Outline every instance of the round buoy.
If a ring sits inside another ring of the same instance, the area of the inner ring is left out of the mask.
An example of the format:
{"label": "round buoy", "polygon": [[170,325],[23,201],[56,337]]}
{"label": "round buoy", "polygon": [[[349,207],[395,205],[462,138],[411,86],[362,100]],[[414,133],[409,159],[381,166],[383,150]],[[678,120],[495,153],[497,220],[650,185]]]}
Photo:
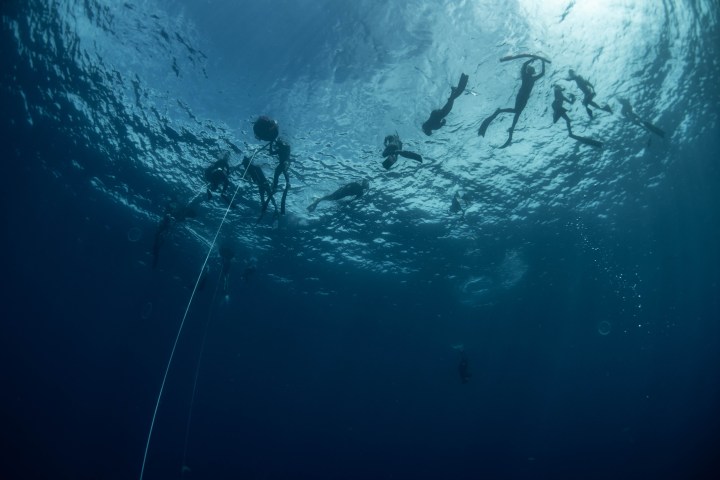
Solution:
{"label": "round buoy", "polygon": [[266,116],[260,116],[254,123],[253,130],[256,137],[260,140],[270,142],[274,141],[279,136],[279,128],[276,121]]}

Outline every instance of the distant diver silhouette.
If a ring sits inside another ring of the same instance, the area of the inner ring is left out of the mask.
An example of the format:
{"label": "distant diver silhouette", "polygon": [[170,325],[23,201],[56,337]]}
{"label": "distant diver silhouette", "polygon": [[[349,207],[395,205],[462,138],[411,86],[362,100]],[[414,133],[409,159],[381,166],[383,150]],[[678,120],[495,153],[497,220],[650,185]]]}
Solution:
{"label": "distant diver silhouette", "polygon": [[164,215],[159,224],[155,234],[152,250],[153,258],[153,268],[157,267],[159,261],[160,249],[165,243],[170,234],[172,226],[176,223],[184,221],[188,218],[196,218],[196,212],[190,205],[182,206],[178,206],[174,200],[166,207]]}
{"label": "distant diver silhouette", "polygon": [[205,170],[205,178],[208,183],[207,190],[207,198],[212,199],[212,191],[216,191],[222,187],[221,193],[223,197],[225,197],[229,184],[229,177],[231,170],[229,162],[230,156],[230,152],[225,152],[220,159],[215,162]]}
{"label": "distant diver silhouette", "polygon": [[657,135],[662,138],[666,137],[665,136],[665,132],[661,129],[648,121],[643,119],[637,115],[634,111],[632,106],[628,100],[622,98],[618,100],[622,106],[621,113],[635,124],[640,126]]}
{"label": "distant diver silhouette", "polygon": [[422,156],[413,152],[403,150],[403,146],[398,134],[396,133],[393,135],[387,135],[384,140],[384,145],[385,147],[382,155],[385,159],[382,164],[384,168],[389,170],[396,162],[400,156],[414,160],[422,163]]}
{"label": "distant diver silhouette", "polygon": [[307,207],[308,211],[313,212],[321,201],[336,201],[349,196],[354,196],[357,198],[361,197],[369,188],[370,184],[368,180],[365,179],[360,182],[353,182],[345,185],[330,194],[324,196],[315,200]]}
{"label": "distant diver silhouette", "polygon": [[459,192],[455,192],[451,202],[450,211],[452,213],[462,212],[463,218],[465,214],[465,209],[462,204],[461,199],[467,203],[465,196],[460,194]]}
{"label": "distant diver silhouette", "polygon": [[571,104],[575,102],[575,98],[572,94],[570,99],[564,96],[562,87],[558,85],[554,85],[554,100],[552,104],[553,114],[553,123],[556,123],[561,117],[565,120],[569,136],[570,137],[582,143],[593,146],[601,149],[604,145],[600,142],[589,138],[576,135],[572,133],[570,120],[567,114],[567,110],[563,107],[563,103],[567,102]]}
{"label": "distant diver silhouette", "polygon": [[458,366],[458,372],[460,376],[462,384],[466,384],[470,381],[471,374],[469,370],[469,363],[467,358],[465,354],[464,348],[459,348],[461,357],[460,362]]}
{"label": "distant diver silhouette", "polygon": [[449,114],[454,104],[454,100],[460,96],[464,91],[467,85],[468,79],[468,75],[462,73],[457,87],[451,87],[451,93],[445,105],[440,109],[436,109],[431,112],[429,119],[422,124],[422,129],[425,134],[429,136],[431,135],[433,130],[437,130],[444,126],[446,123],[445,117]]}
{"label": "distant diver silhouette", "polygon": [[576,74],[574,70],[570,68],[567,80],[574,81],[582,92],[584,96],[582,103],[585,107],[587,113],[591,119],[593,116],[590,106],[603,110],[609,113],[613,113],[609,105],[601,106],[594,102],[596,94],[594,87],[590,82],[581,76]]}
{"label": "distant diver silhouette", "polygon": [[[492,121],[501,113],[513,113],[514,115],[511,127],[508,130],[509,135],[507,141],[500,148],[505,148],[510,145],[515,127],[522,112],[527,104],[531,92],[535,82],[545,74],[545,63],[550,63],[550,61],[541,57],[533,55],[523,54],[522,55],[508,56],[501,58],[500,61],[506,61],[521,58],[531,58],[522,64],[521,71],[521,84],[520,89],[517,95],[514,108],[499,108],[490,116],[483,121],[477,134],[484,137],[487,129]],[[535,69],[529,64],[536,60],[542,62],[542,70],[540,74],[535,75]]]}

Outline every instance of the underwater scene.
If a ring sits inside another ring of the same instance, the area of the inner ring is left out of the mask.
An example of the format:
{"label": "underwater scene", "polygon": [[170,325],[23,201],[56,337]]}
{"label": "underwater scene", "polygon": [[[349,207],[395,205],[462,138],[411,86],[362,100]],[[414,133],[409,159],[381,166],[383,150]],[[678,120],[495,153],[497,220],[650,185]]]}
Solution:
{"label": "underwater scene", "polygon": [[7,0],[0,3],[0,146],[7,185],[1,189],[3,296],[0,320],[0,477],[4,479],[554,479],[711,479],[720,471],[720,4],[713,0]]}

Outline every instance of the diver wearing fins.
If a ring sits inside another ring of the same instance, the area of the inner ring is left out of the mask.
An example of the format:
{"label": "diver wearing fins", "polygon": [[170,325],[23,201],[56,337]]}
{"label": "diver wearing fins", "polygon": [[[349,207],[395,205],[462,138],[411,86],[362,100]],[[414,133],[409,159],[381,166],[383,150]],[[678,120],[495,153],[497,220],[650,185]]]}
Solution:
{"label": "diver wearing fins", "polygon": [[207,196],[208,200],[212,198],[212,191],[216,191],[222,187],[221,194],[224,198],[225,197],[229,184],[229,177],[231,169],[229,162],[231,153],[226,151],[220,159],[215,162],[205,170],[205,178],[208,183],[207,190]]}
{"label": "diver wearing fins", "polygon": [[290,154],[292,149],[289,144],[282,139],[277,139],[271,143],[269,151],[270,155],[277,155],[279,162],[275,170],[271,189],[264,203],[261,214],[261,218],[266,211],[271,198],[274,205],[275,203],[273,196],[277,190],[280,175],[284,175],[285,185],[280,204],[280,214],[284,216],[287,195],[290,188],[289,171],[291,160]]}
{"label": "diver wearing fins", "polygon": [[[524,54],[511,57],[503,57],[500,61],[505,61],[523,57],[531,57],[521,66],[521,86],[517,95],[514,108],[499,108],[489,117],[483,121],[477,134],[484,137],[487,129],[492,121],[501,113],[514,113],[512,124],[508,131],[509,135],[507,141],[500,148],[505,148],[510,145],[515,127],[518,121],[520,115],[526,106],[535,83],[538,80],[545,74],[545,64],[549,60],[533,55],[528,55]],[[535,75],[535,69],[529,64],[536,60],[542,62],[542,70],[540,74]]]}
{"label": "diver wearing fins", "polygon": [[387,135],[384,140],[384,145],[385,147],[382,155],[385,159],[382,164],[384,168],[389,170],[396,162],[400,156],[414,160],[422,163],[422,157],[418,154],[413,152],[402,150],[403,146],[398,134],[396,133],[393,135]]}
{"label": "diver wearing fins", "polygon": [[336,201],[349,196],[354,196],[358,198],[362,196],[368,190],[370,185],[368,180],[366,178],[360,182],[352,182],[341,187],[332,193],[316,199],[307,207],[308,211],[313,212],[321,201]]}
{"label": "diver wearing fins", "polygon": [[454,100],[460,96],[464,91],[467,85],[468,79],[468,75],[462,73],[457,87],[451,87],[451,93],[445,105],[440,109],[436,109],[431,112],[429,119],[422,124],[422,129],[425,134],[429,136],[432,134],[433,130],[437,130],[444,126],[446,123],[445,117],[449,114],[454,104]]}
{"label": "diver wearing fins", "polygon": [[469,369],[469,363],[465,354],[463,347],[459,348],[461,357],[460,362],[458,366],[458,372],[460,376],[462,384],[467,384],[471,376]]}
{"label": "diver wearing fins", "polygon": [[563,88],[558,85],[554,85],[554,100],[552,104],[553,116],[553,123],[555,123],[561,118],[565,119],[569,137],[574,139],[582,143],[599,148],[603,147],[603,143],[589,138],[576,135],[572,133],[570,120],[567,114],[568,110],[564,108],[563,103],[567,102],[571,104],[575,103],[575,97],[571,94],[569,100],[563,93]]}
{"label": "diver wearing fins", "polygon": [[663,138],[665,137],[665,133],[663,130],[638,116],[633,110],[633,108],[629,101],[621,98],[619,100],[622,106],[621,113],[635,124],[642,127],[660,137]]}
{"label": "diver wearing fins", "polygon": [[581,76],[576,74],[574,70],[570,69],[569,71],[567,80],[576,82],[578,88],[580,89],[584,96],[582,103],[585,107],[587,113],[590,118],[593,118],[593,113],[590,108],[590,106],[603,110],[609,113],[613,113],[608,104],[602,107],[593,101],[596,95],[594,87],[590,82]]}

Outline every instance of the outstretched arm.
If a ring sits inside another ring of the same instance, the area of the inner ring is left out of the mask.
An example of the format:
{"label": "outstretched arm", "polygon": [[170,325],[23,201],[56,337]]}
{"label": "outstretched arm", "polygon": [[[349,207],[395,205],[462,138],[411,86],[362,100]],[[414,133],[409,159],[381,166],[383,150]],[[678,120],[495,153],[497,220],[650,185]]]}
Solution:
{"label": "outstretched arm", "polygon": [[542,66],[541,73],[536,76],[535,75],[535,80],[537,80],[543,76],[544,76],[545,72],[545,64],[546,62],[541,60]]}

